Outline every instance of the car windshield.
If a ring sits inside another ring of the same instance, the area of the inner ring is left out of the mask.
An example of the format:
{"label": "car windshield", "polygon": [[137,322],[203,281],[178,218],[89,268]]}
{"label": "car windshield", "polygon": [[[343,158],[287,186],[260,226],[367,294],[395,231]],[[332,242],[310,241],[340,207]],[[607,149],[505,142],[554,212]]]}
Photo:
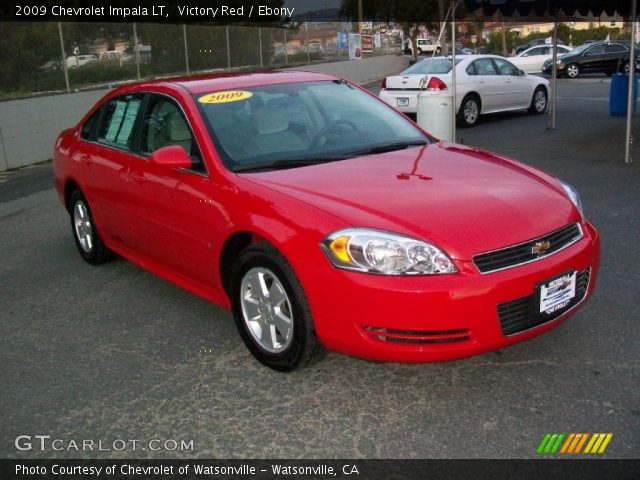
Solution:
{"label": "car windshield", "polygon": [[[409,67],[409,68],[402,72],[403,75],[414,74],[418,74],[422,75],[429,74],[446,74],[450,72],[452,68],[452,60],[449,58],[441,58],[431,58],[420,61]],[[456,59],[456,66],[462,60],[460,59]]]}
{"label": "car windshield", "polygon": [[287,168],[331,161],[404,148],[429,143],[428,137],[406,118],[374,97],[343,81],[331,80],[279,84],[201,94],[194,96],[217,149],[225,165],[233,171],[244,171]]}

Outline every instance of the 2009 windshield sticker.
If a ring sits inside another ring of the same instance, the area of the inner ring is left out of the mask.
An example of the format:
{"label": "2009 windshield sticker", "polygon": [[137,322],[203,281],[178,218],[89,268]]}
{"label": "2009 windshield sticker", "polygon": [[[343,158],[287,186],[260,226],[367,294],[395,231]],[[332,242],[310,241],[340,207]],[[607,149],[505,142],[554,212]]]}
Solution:
{"label": "2009 windshield sticker", "polygon": [[236,90],[238,91],[225,91],[208,94],[203,96],[199,97],[198,101],[201,103],[205,103],[209,104],[214,103],[224,103],[238,101],[247,99],[251,97],[254,93],[247,91]]}

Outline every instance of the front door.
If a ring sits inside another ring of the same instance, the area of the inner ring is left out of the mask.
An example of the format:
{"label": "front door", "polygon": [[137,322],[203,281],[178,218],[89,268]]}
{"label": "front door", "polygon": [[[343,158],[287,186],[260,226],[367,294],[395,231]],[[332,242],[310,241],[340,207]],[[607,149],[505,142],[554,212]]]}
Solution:
{"label": "front door", "polygon": [[[178,273],[208,286],[212,285],[213,272],[216,267],[212,250],[223,216],[215,195],[215,189],[204,162],[200,149],[187,119],[176,100],[166,95],[153,93],[149,95],[141,125],[140,146],[141,156],[132,164],[129,176],[131,190],[136,197],[137,233],[138,249],[151,260]],[[188,169],[171,169],[151,163],[148,158],[155,150],[170,145],[181,145],[192,159],[192,167]]]}

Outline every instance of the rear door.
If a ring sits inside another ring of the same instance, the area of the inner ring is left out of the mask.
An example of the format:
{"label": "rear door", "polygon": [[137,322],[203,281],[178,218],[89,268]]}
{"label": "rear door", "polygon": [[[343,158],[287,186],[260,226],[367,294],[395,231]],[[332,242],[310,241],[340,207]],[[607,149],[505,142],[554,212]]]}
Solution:
{"label": "rear door", "polygon": [[605,45],[605,50],[606,64],[608,71],[613,72],[622,71],[626,62],[628,62],[630,54],[629,49],[626,45],[616,43]]}
{"label": "rear door", "polygon": [[466,69],[466,73],[468,74],[472,84],[471,88],[480,94],[482,105],[482,112],[485,113],[492,111],[501,109],[504,99],[502,98],[503,92],[503,80],[500,76],[494,63],[490,58],[479,58],[471,63]]}
{"label": "rear door", "polygon": [[131,200],[127,177],[131,162],[136,159],[135,133],[139,119],[144,95],[137,93],[113,97],[101,107],[95,118],[97,124],[92,130],[81,133],[81,141],[83,148],[74,153],[74,159],[85,166],[87,194],[97,224],[102,231],[100,233],[126,244],[130,243],[132,239],[131,223],[134,219],[131,209]]}

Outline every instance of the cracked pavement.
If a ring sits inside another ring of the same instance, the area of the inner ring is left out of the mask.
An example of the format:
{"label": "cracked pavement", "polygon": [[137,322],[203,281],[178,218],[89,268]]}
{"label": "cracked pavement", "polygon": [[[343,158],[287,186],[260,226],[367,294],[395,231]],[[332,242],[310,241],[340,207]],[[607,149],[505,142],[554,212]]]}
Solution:
{"label": "cracked pavement", "polygon": [[[264,368],[249,355],[237,334],[229,313],[121,259],[96,268],[85,264],[75,250],[67,217],[52,188],[48,164],[15,173],[0,188],[0,373],[0,457],[171,458],[531,458],[545,432],[614,432],[606,458],[637,458],[640,447],[640,365],[637,302],[640,274],[640,153],[633,165],[623,165],[624,118],[609,118],[606,99],[609,83],[571,84],[561,81],[557,131],[545,131],[546,118],[517,114],[495,115],[471,130],[458,130],[459,141],[504,153],[557,174],[579,188],[588,216],[601,229],[603,256],[598,288],[590,302],[571,319],[545,335],[503,350],[455,362],[411,365],[374,363],[331,353],[315,366],[286,375]],[[13,440],[19,434],[45,434],[68,441],[130,439],[194,440],[194,451],[52,451],[16,451]]]}

